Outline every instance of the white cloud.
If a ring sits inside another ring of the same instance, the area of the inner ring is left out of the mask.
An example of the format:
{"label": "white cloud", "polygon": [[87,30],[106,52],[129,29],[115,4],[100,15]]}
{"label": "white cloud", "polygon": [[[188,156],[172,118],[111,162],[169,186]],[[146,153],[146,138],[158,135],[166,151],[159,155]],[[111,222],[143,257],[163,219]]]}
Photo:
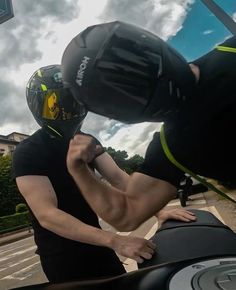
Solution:
{"label": "white cloud", "polygon": [[93,114],[94,113],[89,113],[84,122],[84,124],[82,127],[82,131],[86,132],[93,135],[100,140],[105,147],[112,147],[117,150],[125,150],[131,156],[137,154],[144,156],[146,148],[152,137],[155,131],[159,131],[162,123],[150,123],[146,122],[142,123],[129,125],[125,124],[112,120],[108,120],[107,118]]}
{"label": "white cloud", "polygon": [[117,149],[118,150],[126,150],[130,156],[137,154],[144,156],[147,147],[153,136],[154,132],[159,131],[160,129],[161,123],[141,123],[123,127],[114,135],[109,139],[104,142],[103,140],[103,144],[105,146],[110,146]]}
{"label": "white cloud", "polygon": [[118,20],[132,23],[138,25],[151,31],[159,36],[165,40],[174,35],[182,28],[187,13],[191,6],[190,5],[194,3],[194,0],[171,0],[167,1],[159,0],[151,0],[147,1],[139,0],[109,0],[107,5],[101,17],[102,20],[111,21]]}
{"label": "white cloud", "polygon": [[236,23],[236,11],[233,15],[233,18]]}
{"label": "white cloud", "polygon": [[203,33],[203,35],[208,35],[213,33],[213,30],[205,30]]}
{"label": "white cloud", "polygon": [[[33,0],[25,0],[17,1],[13,2],[14,13],[15,17],[0,26],[0,39],[2,40],[0,46],[0,60],[1,64],[0,71],[0,95],[1,99],[0,114],[0,134],[8,134],[12,131],[19,131],[23,133],[30,134],[38,127],[31,115],[27,106],[25,98],[25,87],[28,80],[36,69],[46,65],[55,63],[60,63],[62,54],[66,46],[72,38],[85,28],[90,25],[98,22],[97,16],[101,13],[107,0],[103,0],[95,3],[91,0],[82,0],[78,1],[70,0],[59,0],[55,1],[51,0],[43,0],[39,1]],[[88,18],[88,11],[89,5],[93,7]],[[28,126],[29,122],[33,126]]]}
{"label": "white cloud", "polygon": [[[60,63],[63,51],[72,38],[88,26],[102,22],[117,20],[130,22],[143,27],[166,39],[176,34],[183,26],[184,20],[194,0],[151,0],[147,1],[135,0],[101,0],[97,1],[91,0],[19,0],[13,0],[14,18],[0,25],[0,60],[1,64],[0,71],[0,96],[1,100],[0,113],[0,134],[6,135],[14,131],[30,134],[39,127],[28,109],[25,98],[25,87],[28,80],[35,70],[49,64]],[[111,146],[117,149],[127,150],[128,154],[138,153],[143,156],[146,147],[154,131],[159,128],[159,124],[142,123],[129,126],[89,113],[82,128],[98,137],[105,146]]]}

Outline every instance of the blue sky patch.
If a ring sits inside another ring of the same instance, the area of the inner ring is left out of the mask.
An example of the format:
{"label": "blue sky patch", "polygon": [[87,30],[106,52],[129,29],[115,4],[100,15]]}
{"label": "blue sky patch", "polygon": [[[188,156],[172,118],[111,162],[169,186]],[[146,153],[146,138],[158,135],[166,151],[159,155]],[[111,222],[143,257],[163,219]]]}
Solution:
{"label": "blue sky patch", "polygon": [[[196,0],[188,14],[182,28],[176,35],[169,39],[168,43],[169,43],[174,47],[189,61],[193,60],[208,52],[210,50],[215,46],[215,44],[223,42],[225,38],[226,38],[232,35],[228,30],[207,7],[200,1]],[[232,17],[235,12],[236,14],[236,4],[235,0],[219,0],[214,2],[226,11],[225,12]]]}

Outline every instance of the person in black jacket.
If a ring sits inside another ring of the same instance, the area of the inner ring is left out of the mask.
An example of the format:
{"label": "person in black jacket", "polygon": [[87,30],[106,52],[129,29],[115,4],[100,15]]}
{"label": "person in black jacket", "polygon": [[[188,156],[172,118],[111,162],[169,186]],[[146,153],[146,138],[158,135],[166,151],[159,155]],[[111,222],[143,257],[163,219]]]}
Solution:
{"label": "person in black jacket", "polygon": [[[88,110],[104,116],[128,123],[136,123],[145,121],[158,122],[164,122],[161,132],[155,133],[146,151],[144,162],[139,171],[132,174],[126,189],[122,191],[104,185],[95,180],[88,170],[87,163],[102,149],[89,137],[77,135],[71,140],[67,157],[67,163],[68,169],[91,207],[105,220],[120,230],[133,230],[156,212],[162,209],[175,195],[185,172],[191,172],[195,175],[199,175],[226,182],[235,182],[236,178],[235,170],[236,158],[235,150],[236,144],[233,134],[236,123],[236,92],[235,88],[236,74],[236,37],[231,37],[195,61],[189,63],[174,49],[155,35],[138,27],[120,22],[113,22],[94,26],[83,31],[72,40],[64,51],[62,62],[62,75],[65,85],[69,87],[77,101],[84,104]],[[92,194],[96,190],[96,194]]]}

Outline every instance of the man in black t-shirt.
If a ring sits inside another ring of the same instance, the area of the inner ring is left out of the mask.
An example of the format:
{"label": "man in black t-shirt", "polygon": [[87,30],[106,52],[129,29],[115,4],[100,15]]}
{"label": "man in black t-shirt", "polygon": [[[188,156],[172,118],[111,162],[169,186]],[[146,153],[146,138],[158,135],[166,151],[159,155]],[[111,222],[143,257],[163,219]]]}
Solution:
{"label": "man in black t-shirt", "polygon": [[[188,169],[195,174],[227,182],[235,182],[236,178],[235,168],[236,160],[236,141],[233,135],[236,125],[236,36],[232,37],[205,55],[189,64],[174,49],[154,35],[140,28],[131,25],[117,22],[93,26],[77,35],[69,44],[63,55],[62,62],[63,81],[70,87],[75,99],[86,105],[92,112],[129,123],[136,123],[145,121],[164,122],[164,133],[161,140],[160,135],[156,133],[147,149],[144,162],[139,171],[132,174],[126,190],[121,192],[114,188],[107,188],[92,177],[89,173],[87,164],[95,154],[100,153],[100,147],[95,145],[89,137],[77,135],[71,140],[67,158],[68,169],[88,202],[95,212],[108,222],[120,230],[133,230],[156,212],[161,209],[174,197],[185,170]],[[84,55],[88,55],[82,78],[76,75]],[[92,81],[98,93],[88,88]],[[90,42],[92,35],[97,41]],[[162,144],[165,139],[168,146]],[[104,210],[104,203],[109,210]],[[96,187],[96,195],[92,194]],[[169,154],[165,148],[169,147]]]}
{"label": "man in black t-shirt", "polygon": [[37,246],[37,252],[40,256],[42,267],[49,281],[54,282],[73,280],[96,278],[121,274],[125,272],[123,267],[118,258],[113,250],[112,240],[114,240],[114,249],[116,249],[115,243],[119,246],[118,236],[112,234],[101,230],[97,216],[91,209],[80,193],[75,183],[67,171],[65,162],[68,144],[48,134],[44,129],[40,129],[27,139],[18,145],[14,153],[13,160],[14,174],[16,178],[16,182],[32,213],[32,220],[35,242]]}
{"label": "man in black t-shirt", "polygon": [[[45,274],[50,282],[58,282],[99,278],[123,274],[125,270],[115,252],[121,255],[136,260],[139,264],[145,259],[150,259],[153,255],[155,246],[152,242],[142,238],[132,236],[120,235],[110,232],[101,229],[97,215],[92,210],[81,194],[80,190],[67,170],[66,159],[70,138],[78,131],[85,136],[80,130],[86,112],[83,106],[74,101],[70,92],[62,86],[60,65],[52,65],[37,70],[28,83],[26,93],[28,105],[34,117],[42,128],[18,145],[13,156],[13,170],[17,185],[31,211],[34,236],[37,247],[37,252],[40,256],[41,264]],[[100,174],[115,187],[124,191],[130,176],[119,168],[109,154],[102,149],[89,163],[90,173],[94,174],[96,168]],[[195,220],[195,216],[190,212],[182,210],[160,212],[157,216],[161,223],[169,218],[187,221]],[[102,146],[97,139],[92,138],[96,145]]]}
{"label": "man in black t-shirt", "polygon": [[[26,92],[29,108],[42,128],[18,145],[13,156],[13,170],[17,185],[28,205],[32,214],[32,220],[35,240],[43,269],[50,282],[59,282],[71,280],[91,279],[112,276],[121,274],[126,272],[115,252],[140,262],[151,257],[154,252],[155,245],[150,241],[142,238],[125,236],[102,230],[97,216],[92,210],[81,194],[79,189],[66,168],[66,156],[70,139],[80,128],[86,112],[83,106],[74,101],[69,91],[63,87],[61,80],[60,66],[54,65],[42,68],[36,71],[28,83]],[[113,186],[122,189],[126,186],[128,175],[119,168],[108,154],[103,150],[94,157],[89,166],[92,171],[96,168]],[[100,144],[96,139],[95,144]]]}

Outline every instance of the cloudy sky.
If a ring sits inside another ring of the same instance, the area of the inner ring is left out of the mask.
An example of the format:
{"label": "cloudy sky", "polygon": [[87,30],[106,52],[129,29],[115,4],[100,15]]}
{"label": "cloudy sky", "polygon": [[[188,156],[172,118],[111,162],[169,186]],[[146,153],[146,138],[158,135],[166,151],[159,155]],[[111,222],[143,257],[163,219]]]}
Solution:
{"label": "cloudy sky", "polygon": [[[25,87],[28,80],[35,70],[43,66],[51,64],[60,64],[63,51],[72,38],[89,25],[117,20],[128,22],[141,26],[153,32],[176,48],[189,61],[202,55],[231,35],[230,33],[199,0],[72,0],[12,0],[15,17],[0,25],[0,135],[7,135],[13,132],[20,132],[26,134],[32,134],[38,127],[27,106],[25,95]],[[89,113],[86,118],[82,129],[94,135],[106,146],[111,146],[118,150],[126,150],[130,156],[136,153],[143,155],[146,147],[155,130],[159,130],[160,124],[144,123],[130,126]],[[236,9],[235,0],[215,0],[226,12],[236,20]]]}

